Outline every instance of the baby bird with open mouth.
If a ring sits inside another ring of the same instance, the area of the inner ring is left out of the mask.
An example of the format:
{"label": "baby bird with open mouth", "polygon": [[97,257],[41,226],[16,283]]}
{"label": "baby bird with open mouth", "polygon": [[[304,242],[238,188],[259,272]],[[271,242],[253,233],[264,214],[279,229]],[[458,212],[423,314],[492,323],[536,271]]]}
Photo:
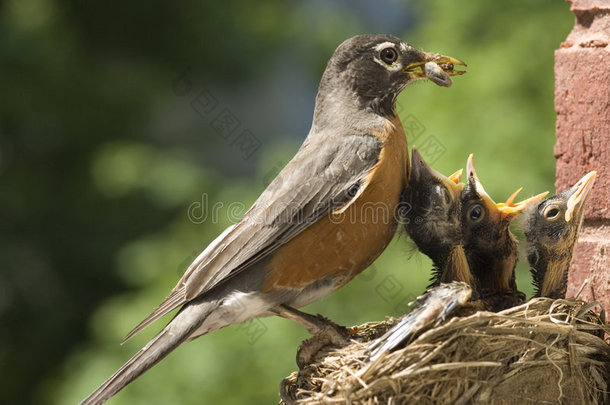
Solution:
{"label": "baby bird with open mouth", "polygon": [[473,280],[469,270],[462,243],[462,231],[460,221],[460,197],[465,185],[460,182],[462,169],[447,177],[435,170],[426,163],[416,147],[412,147],[412,166],[409,184],[402,195],[401,200],[406,232],[416,245],[418,249],[433,261],[433,269],[432,286],[453,281],[461,281],[471,284]]}
{"label": "baby bird with open mouth", "polygon": [[515,268],[518,256],[517,241],[509,229],[510,223],[527,207],[540,201],[547,193],[540,194],[515,204],[514,199],[521,188],[512,194],[505,203],[495,203],[484,189],[475,171],[472,153],[467,162],[467,183],[461,198],[462,207],[461,212],[461,220],[463,232],[464,246],[469,267],[478,284],[480,298],[491,311],[498,311],[520,304],[525,299],[525,295],[517,290],[515,279]]}

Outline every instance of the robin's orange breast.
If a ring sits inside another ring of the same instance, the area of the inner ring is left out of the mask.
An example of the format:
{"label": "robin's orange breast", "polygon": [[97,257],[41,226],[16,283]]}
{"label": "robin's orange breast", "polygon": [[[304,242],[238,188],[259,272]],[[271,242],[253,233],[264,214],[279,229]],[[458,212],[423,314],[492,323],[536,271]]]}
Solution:
{"label": "robin's orange breast", "polygon": [[395,211],[402,191],[407,185],[409,165],[406,138],[400,120],[396,118],[382,130],[375,134],[383,143],[378,162],[370,171],[364,181],[363,190],[351,204],[321,218],[275,252],[266,267],[267,276],[262,291],[267,292],[285,288],[302,289],[315,281],[331,275],[338,276],[337,287],[346,283],[371,264],[382,252],[394,236],[396,227]]}

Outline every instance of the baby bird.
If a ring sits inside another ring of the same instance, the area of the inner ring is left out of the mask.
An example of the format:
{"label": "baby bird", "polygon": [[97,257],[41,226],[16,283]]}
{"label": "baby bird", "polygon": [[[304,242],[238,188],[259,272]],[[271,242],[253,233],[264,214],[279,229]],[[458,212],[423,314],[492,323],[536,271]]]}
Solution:
{"label": "baby bird", "polygon": [[476,174],[473,163],[473,154],[469,157],[467,165],[468,185],[459,183],[461,170],[448,178],[429,167],[414,146],[412,154],[412,169],[409,184],[402,196],[402,217],[405,221],[405,229],[420,250],[433,260],[435,272],[432,285],[425,294],[417,299],[411,312],[382,336],[369,345],[369,361],[374,362],[387,353],[407,343],[419,334],[452,316],[467,316],[479,310],[499,311],[522,302],[526,297],[517,290],[514,278],[514,269],[518,253],[516,241],[508,227],[511,221],[528,206],[540,200],[546,193],[531,198],[516,204],[512,203],[519,190],[511,195],[505,203],[496,204],[484,190]]}
{"label": "baby bird", "polygon": [[474,279],[469,269],[462,242],[462,229],[460,219],[460,197],[465,185],[460,182],[462,169],[447,177],[441,174],[427,164],[417,149],[413,146],[411,173],[408,186],[402,194],[399,212],[407,233],[420,251],[430,257],[434,264],[432,282],[425,294],[417,299],[410,313],[381,337],[375,340],[369,347],[370,361],[375,361],[383,355],[403,345],[423,331],[440,323],[453,313],[456,309],[462,307],[471,297]]}
{"label": "baby bird", "polygon": [[527,243],[526,247],[528,260],[536,289],[535,297],[547,297],[555,299],[565,298],[568,272],[572,256],[584,214],[584,205],[595,181],[596,171],[591,171],[582,178],[571,188],[546,199],[528,210],[524,230]]}
{"label": "baby bird", "polygon": [[[420,250],[432,259],[435,267],[432,288],[416,300],[413,310],[382,336],[369,345],[369,362],[374,362],[382,358],[384,354],[403,346],[419,334],[452,316],[467,316],[479,310],[498,311],[519,304],[526,296],[517,290],[514,273],[514,269],[518,254],[516,241],[509,229],[510,222],[527,207],[541,200],[547,192],[515,204],[513,202],[520,189],[511,195],[505,203],[496,204],[484,190],[474,168],[472,154],[467,161],[468,182],[466,186],[458,182],[461,171],[447,178],[428,166],[414,146],[412,154],[412,171],[408,187],[402,194],[402,216],[405,221],[405,229]],[[455,260],[461,256],[463,260]]]}
{"label": "baby bird", "polygon": [[412,165],[409,183],[401,198],[401,215],[405,223],[405,230],[420,251],[430,257],[434,266],[431,286],[454,281],[463,281],[470,285],[473,281],[468,267],[462,244],[462,234],[460,222],[460,196],[464,188],[464,184],[459,182],[462,174],[462,170],[457,171],[449,177],[442,175],[427,164],[417,149],[413,146],[412,153]]}
{"label": "baby bird", "polygon": [[519,304],[525,299],[525,295],[517,290],[514,271],[518,256],[517,241],[509,229],[510,222],[527,207],[541,200],[548,193],[543,193],[515,204],[513,202],[520,189],[511,195],[505,203],[496,204],[486,192],[481,184],[474,168],[472,153],[467,160],[467,182],[461,197],[461,218],[464,248],[470,270],[476,280],[479,297],[491,311],[498,311]]}

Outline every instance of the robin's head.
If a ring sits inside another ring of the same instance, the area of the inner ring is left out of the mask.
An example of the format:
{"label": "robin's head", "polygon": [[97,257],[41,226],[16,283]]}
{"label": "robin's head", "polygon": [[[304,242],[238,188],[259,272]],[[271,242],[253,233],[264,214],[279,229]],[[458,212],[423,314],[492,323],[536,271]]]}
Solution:
{"label": "robin's head", "polygon": [[393,112],[396,98],[406,85],[417,80],[426,78],[441,86],[451,86],[451,77],[465,72],[453,70],[455,65],[465,65],[465,63],[451,57],[421,51],[396,37],[388,35],[359,35],[346,40],[337,48],[329,61],[320,85],[318,100],[330,99],[334,102],[343,102],[342,98],[351,95],[359,104],[359,108],[372,108],[377,114],[387,116]]}
{"label": "robin's head", "polygon": [[538,295],[554,298],[559,298],[565,294],[567,277],[567,273],[583,216],[585,202],[594,184],[596,172],[592,171],[579,180],[574,186],[545,200],[528,210],[526,222],[524,228],[527,244],[527,253]]}
{"label": "robin's head", "polygon": [[541,200],[548,193],[543,193],[518,203],[513,202],[520,189],[509,197],[505,203],[495,203],[484,189],[475,171],[473,161],[473,155],[470,156],[467,163],[467,183],[461,198],[462,207],[461,218],[465,250],[471,270],[481,282],[481,287],[488,289],[508,289],[517,258],[517,248],[516,241],[509,229],[510,222],[527,207]]}

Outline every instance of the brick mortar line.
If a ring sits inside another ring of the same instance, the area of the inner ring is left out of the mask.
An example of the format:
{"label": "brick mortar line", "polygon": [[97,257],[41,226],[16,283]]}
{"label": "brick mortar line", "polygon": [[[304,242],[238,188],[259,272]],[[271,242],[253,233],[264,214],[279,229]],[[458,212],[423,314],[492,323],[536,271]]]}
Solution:
{"label": "brick mortar line", "polygon": [[605,245],[609,245],[610,241],[608,241],[608,238],[606,234],[605,237],[600,235],[601,236],[596,237],[588,235],[582,235],[581,237],[580,235],[578,242],[581,243],[581,242],[602,244]]}
{"label": "brick mortar line", "polygon": [[610,244],[610,239],[609,241],[608,235],[610,235],[610,221],[591,221],[589,224],[587,220],[581,229],[579,237],[579,242],[600,243],[606,244]]}

